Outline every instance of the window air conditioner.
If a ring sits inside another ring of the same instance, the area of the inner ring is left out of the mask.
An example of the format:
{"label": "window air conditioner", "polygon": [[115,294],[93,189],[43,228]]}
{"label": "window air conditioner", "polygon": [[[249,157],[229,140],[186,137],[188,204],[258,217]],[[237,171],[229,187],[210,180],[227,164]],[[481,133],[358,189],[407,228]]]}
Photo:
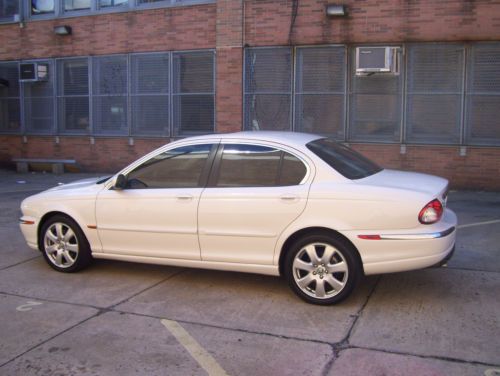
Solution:
{"label": "window air conditioner", "polygon": [[40,63],[20,63],[20,82],[29,82],[48,81],[48,64]]}
{"label": "window air conditioner", "polygon": [[399,47],[356,47],[356,75],[366,75],[376,73],[380,73],[399,74],[398,59],[398,55],[397,57]]}

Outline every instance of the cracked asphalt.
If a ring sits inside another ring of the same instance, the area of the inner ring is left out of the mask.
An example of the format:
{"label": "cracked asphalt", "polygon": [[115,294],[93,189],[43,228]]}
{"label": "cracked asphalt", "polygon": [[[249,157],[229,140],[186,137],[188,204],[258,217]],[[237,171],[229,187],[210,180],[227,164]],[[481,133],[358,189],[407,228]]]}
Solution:
{"label": "cracked asphalt", "polygon": [[282,279],[267,276],[96,260],[91,267],[77,274],[56,273],[46,265],[41,255],[27,247],[18,227],[19,205],[24,197],[63,182],[90,176],[83,174],[52,175],[39,173],[20,174],[0,169],[0,375],[384,375],[500,375],[500,193],[472,192],[451,192],[448,204],[458,214],[460,226],[455,254],[446,268],[430,269],[365,278],[351,297],[340,305],[327,307],[309,305],[296,298]]}

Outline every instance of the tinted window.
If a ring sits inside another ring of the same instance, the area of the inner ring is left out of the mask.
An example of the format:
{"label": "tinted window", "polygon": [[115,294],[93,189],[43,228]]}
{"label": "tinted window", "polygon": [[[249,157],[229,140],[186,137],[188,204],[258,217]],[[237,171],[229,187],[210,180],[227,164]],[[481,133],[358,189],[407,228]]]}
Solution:
{"label": "tinted window", "polygon": [[294,185],[298,185],[303,179],[307,171],[305,166],[302,161],[290,154],[284,152],[283,155],[281,172],[279,185],[285,186]]}
{"label": "tinted window", "polygon": [[334,140],[329,138],[323,138],[325,139],[316,140],[307,144],[306,147],[314,153],[333,168],[347,178],[352,179],[360,179],[374,174],[382,170],[379,166],[357,152],[345,146],[338,143]]}
{"label": "tinted window", "polygon": [[222,187],[259,187],[285,185],[295,185],[301,182],[306,172],[306,168],[302,162],[295,157],[280,150],[268,147],[253,145],[233,145],[229,144],[224,146],[224,149],[221,161],[217,186]]}
{"label": "tinted window", "polygon": [[182,147],[170,150],[160,154],[152,158],[135,169],[128,176],[129,188],[182,188],[199,187],[201,174],[204,167],[212,146],[208,145],[195,145]]}

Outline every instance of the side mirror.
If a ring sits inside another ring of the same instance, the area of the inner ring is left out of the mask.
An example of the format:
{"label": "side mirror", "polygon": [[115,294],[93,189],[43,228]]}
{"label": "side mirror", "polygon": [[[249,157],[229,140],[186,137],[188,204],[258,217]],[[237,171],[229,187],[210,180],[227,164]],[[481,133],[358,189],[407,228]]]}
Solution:
{"label": "side mirror", "polygon": [[116,179],[114,186],[115,189],[120,190],[127,188],[128,182],[128,181],[126,176],[122,174],[119,174]]}

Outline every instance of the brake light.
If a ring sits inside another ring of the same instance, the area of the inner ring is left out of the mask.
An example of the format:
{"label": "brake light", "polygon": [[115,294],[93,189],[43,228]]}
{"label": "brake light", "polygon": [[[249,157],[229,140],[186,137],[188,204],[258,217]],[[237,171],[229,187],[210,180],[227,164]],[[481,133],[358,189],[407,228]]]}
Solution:
{"label": "brake light", "polygon": [[443,207],[441,203],[438,199],[434,199],[422,208],[419,214],[418,218],[420,223],[425,224],[431,224],[435,223],[441,219],[443,212]]}

